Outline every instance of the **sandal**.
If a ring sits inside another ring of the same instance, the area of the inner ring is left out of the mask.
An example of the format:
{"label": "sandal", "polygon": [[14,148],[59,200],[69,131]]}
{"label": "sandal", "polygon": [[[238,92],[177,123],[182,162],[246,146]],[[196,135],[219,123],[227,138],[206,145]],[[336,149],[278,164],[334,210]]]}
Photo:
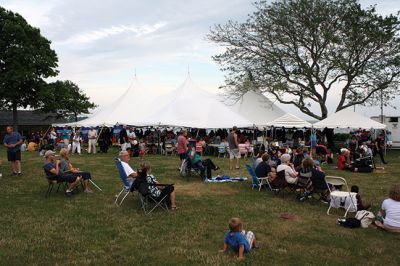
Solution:
{"label": "sandal", "polygon": [[179,209],[177,206],[172,207],[170,209],[171,211],[175,211]]}

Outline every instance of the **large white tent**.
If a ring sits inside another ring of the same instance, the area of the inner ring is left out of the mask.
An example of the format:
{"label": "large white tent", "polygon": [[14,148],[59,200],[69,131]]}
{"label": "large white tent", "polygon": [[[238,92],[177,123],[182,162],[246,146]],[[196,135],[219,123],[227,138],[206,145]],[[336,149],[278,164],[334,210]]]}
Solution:
{"label": "large white tent", "polygon": [[292,128],[311,128],[312,124],[292,114],[288,113],[281,116],[266,124],[269,126],[279,127]]}
{"label": "large white tent", "polygon": [[[141,126],[138,121],[143,117],[149,114],[147,113],[152,110],[153,102],[157,102],[157,106],[161,105],[167,101],[168,97],[162,97],[155,99],[152,92],[143,88],[139,82],[136,76],[135,76],[129,88],[116,100],[111,104],[101,109],[90,117],[86,119],[77,122],[73,122],[65,125],[78,127],[85,126],[112,126],[117,124],[126,125],[132,125]],[[62,126],[61,124],[56,126]]]}
{"label": "large white tent", "polygon": [[148,116],[143,117],[139,124],[151,125],[184,127],[201,128],[231,128],[232,126],[245,127],[252,127],[253,123],[235,112],[223,103],[217,100],[216,96],[196,86],[188,74],[188,76],[182,85],[165,97],[173,99],[167,103],[163,105],[154,112]]}
{"label": "large white tent", "polygon": [[260,128],[267,127],[268,123],[279,117],[283,116],[286,113],[278,107],[265,96],[262,93],[254,91],[248,91],[235,103],[231,107],[234,111],[251,121],[256,127]]}
{"label": "large white tent", "polygon": [[318,122],[313,125],[314,128],[341,128],[360,129],[358,128],[365,129],[385,129],[386,125],[382,124],[364,116],[352,111],[348,109],[344,109],[337,112]]}

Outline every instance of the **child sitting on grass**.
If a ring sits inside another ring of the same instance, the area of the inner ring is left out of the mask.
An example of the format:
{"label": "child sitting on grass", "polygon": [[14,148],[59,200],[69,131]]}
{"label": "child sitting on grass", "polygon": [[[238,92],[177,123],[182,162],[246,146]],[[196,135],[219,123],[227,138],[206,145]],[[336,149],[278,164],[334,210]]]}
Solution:
{"label": "child sitting on grass", "polygon": [[224,252],[230,249],[234,251],[239,253],[238,260],[244,260],[244,253],[249,253],[252,248],[256,248],[256,239],[253,232],[249,231],[245,232],[243,229],[243,224],[240,218],[231,218],[229,222],[229,227],[230,231],[226,235],[223,249],[219,252]]}

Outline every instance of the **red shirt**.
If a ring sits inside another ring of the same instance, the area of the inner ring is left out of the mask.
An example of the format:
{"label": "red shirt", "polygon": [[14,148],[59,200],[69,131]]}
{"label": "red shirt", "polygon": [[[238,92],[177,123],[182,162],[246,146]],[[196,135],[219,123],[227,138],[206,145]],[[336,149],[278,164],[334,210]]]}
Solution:
{"label": "red shirt", "polygon": [[338,169],[343,170],[345,166],[346,158],[344,155],[340,155],[338,159],[337,165]]}
{"label": "red shirt", "polygon": [[178,154],[186,153],[187,152],[187,148],[188,142],[186,138],[182,135],[181,134],[178,138],[177,145],[177,150]]}

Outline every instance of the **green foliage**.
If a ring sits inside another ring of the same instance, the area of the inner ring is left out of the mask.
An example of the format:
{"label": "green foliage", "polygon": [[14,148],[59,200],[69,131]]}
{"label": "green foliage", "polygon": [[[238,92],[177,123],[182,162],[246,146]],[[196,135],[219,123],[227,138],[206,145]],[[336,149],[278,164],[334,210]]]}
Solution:
{"label": "green foliage", "polygon": [[[271,3],[261,1],[254,4],[256,11],[243,23],[231,21],[224,25],[216,25],[208,36],[210,40],[226,47],[226,51],[213,57],[226,73],[226,88],[236,93],[243,93],[243,83],[248,72],[252,74],[254,85],[262,91],[271,93],[282,103],[295,105],[300,111],[317,119],[324,119],[328,113],[326,102],[330,92],[340,90],[336,111],[358,104],[365,104],[369,101],[376,105],[376,97],[382,92],[384,101],[390,101],[398,92],[400,69],[400,58],[399,17],[395,15],[383,17],[377,14],[374,7],[362,9],[357,0],[294,0],[292,1],[278,1]],[[314,104],[319,105],[320,113],[314,113],[309,107]]]}
{"label": "green foliage", "polygon": [[58,72],[56,69],[58,60],[55,51],[51,49],[50,42],[40,34],[40,30],[29,25],[23,17],[17,14],[0,7],[0,107],[17,110],[15,108],[22,107],[35,106],[38,100],[38,93],[47,83],[43,80],[49,77],[56,76]]}
{"label": "green foliage", "polygon": [[94,103],[90,102],[88,97],[81,91],[77,85],[70,81],[57,81],[49,84],[39,92],[39,101],[41,104],[41,109],[45,112],[54,112],[58,110],[62,112],[64,116],[71,117],[76,121],[79,114],[88,114],[90,109],[97,107]]}
{"label": "green foliage", "polygon": [[[166,213],[158,210],[147,216],[138,208],[140,199],[136,193],[128,196],[120,208],[114,205],[115,196],[122,188],[113,159],[118,154],[115,148],[106,154],[71,156],[73,166],[92,173],[93,179],[104,191],[99,193],[94,187],[94,194],[80,193],[69,199],[60,192],[53,191],[50,198],[44,198],[47,182],[43,172],[43,158],[34,153],[22,153],[23,177],[12,176],[4,147],[0,147],[0,159],[4,161],[1,169],[3,176],[0,182],[0,265],[7,265],[400,265],[400,255],[398,251],[399,235],[387,233],[373,229],[347,229],[336,225],[337,218],[345,212],[333,212],[329,217],[326,213],[328,206],[318,201],[299,202],[290,192],[283,197],[264,190],[259,192],[250,188],[251,182],[210,184],[201,182],[198,178],[182,179],[176,169],[179,159],[175,156],[145,156],[153,165],[153,173],[161,183],[174,183],[179,209],[174,213]],[[391,185],[399,181],[400,170],[399,151],[390,151],[387,158],[390,163],[384,169],[365,174],[334,170],[331,165],[322,165],[327,174],[345,177],[349,184],[359,186],[363,201],[372,203],[374,212],[378,210]],[[253,231],[262,244],[261,248],[245,255],[245,262],[238,262],[233,253],[219,254],[230,217],[240,217],[244,222],[244,229]],[[223,175],[228,173],[228,158],[212,158],[221,168],[218,174]],[[285,220],[278,217],[283,213],[296,214],[297,220]],[[250,161],[240,160],[240,175],[248,177],[244,164]],[[139,159],[133,158],[129,165],[137,168],[140,163]]]}

